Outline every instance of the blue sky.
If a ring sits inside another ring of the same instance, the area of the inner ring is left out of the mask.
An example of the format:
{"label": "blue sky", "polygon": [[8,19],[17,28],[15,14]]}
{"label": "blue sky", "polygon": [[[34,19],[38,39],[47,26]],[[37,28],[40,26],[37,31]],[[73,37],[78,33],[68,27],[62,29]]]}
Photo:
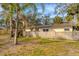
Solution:
{"label": "blue sky", "polygon": [[[46,15],[50,15],[50,17],[54,17],[55,16],[55,12],[54,14],[56,5],[55,3],[50,4],[52,3],[48,3],[46,4],[45,5],[45,9],[44,14]],[[38,7],[38,12],[41,13],[42,11],[42,9],[39,5]]]}
{"label": "blue sky", "polygon": [[[45,14],[44,12],[45,15],[50,15],[51,19],[52,18],[56,16],[55,9],[57,5],[57,3],[45,3],[45,12],[44,10]],[[42,12],[42,9],[39,5],[38,8],[38,12]],[[66,16],[68,14],[66,13],[63,15]],[[62,17],[63,17],[61,13],[59,16]]]}
{"label": "blue sky", "polygon": [[[53,17],[55,17],[55,12],[54,14],[56,5],[55,3],[45,3],[45,7],[44,14],[46,15],[50,15],[51,19]],[[38,4],[37,10],[38,8],[38,13],[42,13],[42,10],[41,5]],[[28,10],[25,11],[28,12]]]}
{"label": "blue sky", "polygon": [[3,9],[1,8],[1,4],[0,7],[0,13]]}
{"label": "blue sky", "polygon": [[[45,9],[44,14],[46,15],[50,15],[51,18],[56,16],[57,15],[53,12],[55,12],[55,8],[57,4],[53,3],[45,3]],[[42,13],[42,9],[40,4],[38,4],[38,13]],[[0,6],[0,11],[2,11],[2,8]],[[27,9],[25,13],[29,11]]]}

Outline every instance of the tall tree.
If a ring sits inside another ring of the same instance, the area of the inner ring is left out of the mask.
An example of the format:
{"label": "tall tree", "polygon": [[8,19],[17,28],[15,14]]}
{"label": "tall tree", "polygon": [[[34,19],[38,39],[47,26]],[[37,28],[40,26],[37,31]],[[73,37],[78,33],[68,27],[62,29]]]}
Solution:
{"label": "tall tree", "polygon": [[4,17],[6,21],[9,20],[10,22],[10,38],[11,40],[12,30],[12,19],[14,11],[15,8],[14,8],[13,4],[1,4],[2,7],[5,12],[4,13]]}
{"label": "tall tree", "polygon": [[[35,22],[36,23],[37,7],[37,4],[28,4],[30,3],[24,4],[16,4],[18,3],[14,4],[16,3],[12,4],[13,3],[10,4],[1,4],[1,5],[5,12],[6,11],[7,12],[9,17],[5,16],[6,19],[7,17],[10,21],[10,36],[11,38],[12,30],[12,21],[14,18],[15,22],[15,23],[14,27],[15,25],[14,32],[14,44],[17,44],[17,39],[19,27],[18,27],[21,16],[24,15],[24,11],[28,8],[31,8],[33,12],[33,19],[30,21],[33,21],[32,25],[33,23],[35,28],[36,26]],[[21,23],[26,24],[24,21]]]}
{"label": "tall tree", "polygon": [[[74,17],[74,22],[78,23],[77,22],[78,20],[79,8],[79,4],[75,3],[73,3],[69,5],[67,9],[67,14],[69,15],[73,15]],[[76,25],[76,24],[75,23],[75,25]]]}
{"label": "tall tree", "polygon": [[58,16],[61,15],[63,19],[64,22],[66,20],[64,19],[66,14],[67,14],[67,9],[70,4],[68,3],[60,3],[56,4],[55,10],[55,14]]}

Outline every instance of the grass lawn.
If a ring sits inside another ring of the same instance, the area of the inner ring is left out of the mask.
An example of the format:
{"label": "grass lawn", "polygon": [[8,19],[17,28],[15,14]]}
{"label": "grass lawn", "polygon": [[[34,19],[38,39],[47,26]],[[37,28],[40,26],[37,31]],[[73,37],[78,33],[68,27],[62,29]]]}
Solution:
{"label": "grass lawn", "polygon": [[37,38],[18,38],[19,43],[17,44],[19,45],[9,47],[9,48],[4,50],[2,54],[1,52],[0,55],[2,55],[9,56],[7,55],[12,56],[70,56],[68,55],[72,56],[74,55],[75,57],[76,55],[79,56],[79,41],[66,40],[62,39],[64,40],[58,39],[51,39]]}

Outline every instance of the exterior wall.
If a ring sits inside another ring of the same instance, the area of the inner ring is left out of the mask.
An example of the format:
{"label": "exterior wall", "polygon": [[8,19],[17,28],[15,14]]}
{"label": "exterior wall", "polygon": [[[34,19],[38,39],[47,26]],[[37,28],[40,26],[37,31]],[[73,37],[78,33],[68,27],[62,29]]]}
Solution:
{"label": "exterior wall", "polygon": [[57,32],[59,31],[55,32],[54,30],[53,30],[46,32],[41,32],[43,31],[38,32],[39,36],[45,38],[64,38],[69,39],[73,39],[72,36],[72,32],[66,32],[64,31],[60,32],[62,31]]}
{"label": "exterior wall", "polygon": [[51,32],[39,32],[39,36],[45,38],[54,38],[55,36],[55,32],[49,31]]}
{"label": "exterior wall", "polygon": [[50,30],[47,32],[42,32],[44,31],[42,30],[46,28],[41,28],[41,30],[40,28],[38,33],[40,37],[48,38],[52,38],[63,37],[63,38],[66,37],[70,39],[72,38],[72,29],[70,27],[70,31],[64,31],[64,28],[56,28],[58,29],[47,28]]}
{"label": "exterior wall", "polygon": [[[45,32],[42,30],[46,28],[40,28],[42,29],[38,29],[40,30],[36,32],[31,32],[31,34],[33,37],[37,37],[35,36],[38,35],[43,38],[63,38],[73,40],[79,40],[79,31],[75,32],[72,31],[72,28],[70,28],[70,31],[64,31],[64,28],[55,29],[49,28],[48,27],[49,31]],[[28,29],[28,31],[29,31],[29,30]]]}
{"label": "exterior wall", "polygon": [[74,40],[79,40],[79,31],[76,31],[72,33],[72,36]]}
{"label": "exterior wall", "polygon": [[[65,28],[58,28],[56,29],[52,29],[56,32],[65,32],[65,29],[64,31]],[[69,28],[69,32],[72,32],[72,28]]]}
{"label": "exterior wall", "polygon": [[72,33],[73,32],[56,32],[56,38],[60,38],[69,39],[73,40]]}
{"label": "exterior wall", "polygon": [[46,32],[45,32],[42,30],[46,28],[44,28],[41,29],[40,28],[38,33],[40,37],[47,38],[51,38],[55,37],[55,32],[51,30],[53,29],[51,28],[47,28],[50,30]]}
{"label": "exterior wall", "polygon": [[75,32],[58,32],[56,33],[56,37],[60,37],[73,40],[79,40],[79,31]]}
{"label": "exterior wall", "polygon": [[43,28],[39,30],[38,34],[40,37],[47,38],[63,38],[73,40],[78,40],[79,38],[79,32],[72,32],[72,29],[70,27],[70,31],[64,31],[64,29],[63,28],[59,29],[55,29],[49,28],[49,31],[47,32],[43,32]]}
{"label": "exterior wall", "polygon": [[45,38],[61,38],[73,40],[79,40],[79,32],[74,33],[70,32],[55,32],[52,31],[48,32],[44,32],[46,33],[42,32],[38,32],[39,36]]}

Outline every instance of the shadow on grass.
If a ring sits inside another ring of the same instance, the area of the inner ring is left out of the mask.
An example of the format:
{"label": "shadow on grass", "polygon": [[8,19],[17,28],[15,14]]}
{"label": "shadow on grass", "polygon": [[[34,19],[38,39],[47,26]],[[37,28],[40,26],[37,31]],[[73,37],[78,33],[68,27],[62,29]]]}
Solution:
{"label": "shadow on grass", "polygon": [[41,44],[47,44],[55,42],[62,42],[66,40],[66,39],[61,38],[57,39],[51,39],[47,38],[35,37],[37,38],[31,37],[20,37],[19,39],[18,37],[18,42],[32,42],[34,45],[34,43]]}

